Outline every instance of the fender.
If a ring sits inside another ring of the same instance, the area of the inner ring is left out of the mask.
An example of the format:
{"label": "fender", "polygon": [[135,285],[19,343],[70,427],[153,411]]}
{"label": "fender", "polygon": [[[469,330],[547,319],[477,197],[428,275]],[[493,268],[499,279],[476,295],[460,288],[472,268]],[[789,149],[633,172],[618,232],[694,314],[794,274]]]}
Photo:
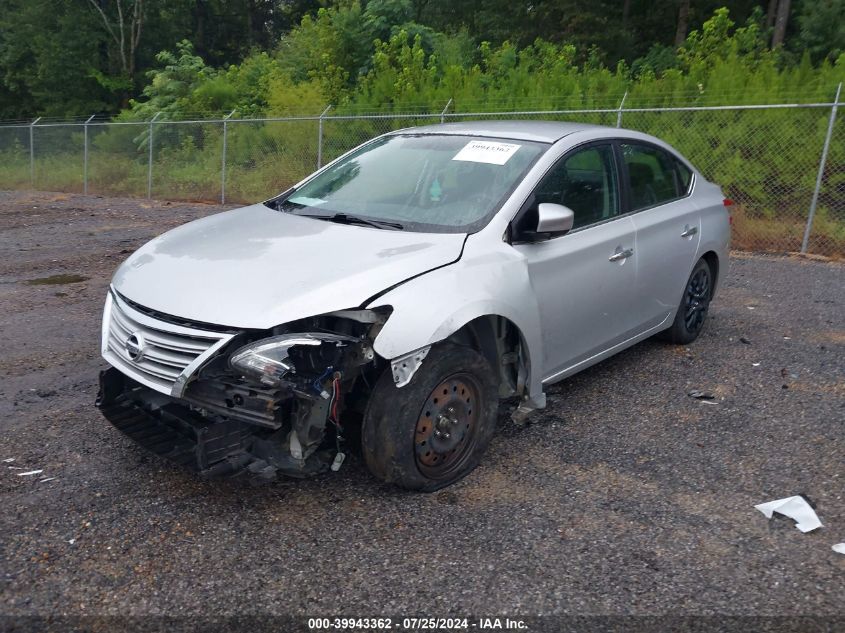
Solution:
{"label": "fender", "polygon": [[542,374],[544,363],[538,306],[523,257],[509,245],[501,241],[490,251],[490,243],[470,235],[462,258],[454,264],[435,270],[413,279],[385,293],[365,307],[370,308],[392,306],[392,313],[374,341],[374,350],[385,359],[393,359],[443,340],[474,319],[482,316],[495,315],[507,318],[520,330],[530,364],[527,385],[531,399],[539,404],[542,400]]}

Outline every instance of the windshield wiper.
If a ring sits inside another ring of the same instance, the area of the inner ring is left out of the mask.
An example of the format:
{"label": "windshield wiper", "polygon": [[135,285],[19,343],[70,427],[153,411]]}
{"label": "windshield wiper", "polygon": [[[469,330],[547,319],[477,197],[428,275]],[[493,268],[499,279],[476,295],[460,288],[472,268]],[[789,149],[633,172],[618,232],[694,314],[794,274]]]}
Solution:
{"label": "windshield wiper", "polygon": [[404,225],[400,223],[391,221],[365,218],[344,213],[337,213],[332,215],[302,214],[307,217],[344,224],[354,224],[374,227],[377,228],[389,228],[397,230],[404,230]]}

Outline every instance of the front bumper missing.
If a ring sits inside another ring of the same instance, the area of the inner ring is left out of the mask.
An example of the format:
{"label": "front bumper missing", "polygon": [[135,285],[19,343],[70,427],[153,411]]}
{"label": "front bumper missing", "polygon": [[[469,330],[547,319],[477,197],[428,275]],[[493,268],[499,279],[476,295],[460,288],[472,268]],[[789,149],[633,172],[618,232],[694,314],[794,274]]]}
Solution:
{"label": "front bumper missing", "polygon": [[100,390],[96,404],[103,414],[115,427],[149,451],[207,477],[229,476],[250,472],[263,479],[273,479],[276,470],[267,471],[265,462],[249,452],[255,440],[255,426],[234,420],[210,420],[173,401],[151,408],[130,397],[126,378],[117,369],[111,368],[100,373]]}

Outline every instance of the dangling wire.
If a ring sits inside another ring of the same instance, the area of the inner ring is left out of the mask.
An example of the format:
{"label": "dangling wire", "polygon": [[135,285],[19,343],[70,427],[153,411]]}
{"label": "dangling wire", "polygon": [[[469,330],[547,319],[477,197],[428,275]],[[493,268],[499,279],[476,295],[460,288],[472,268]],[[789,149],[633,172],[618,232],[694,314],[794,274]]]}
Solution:
{"label": "dangling wire", "polygon": [[312,384],[312,386],[316,393],[319,394],[323,391],[322,382],[333,372],[333,367],[329,365],[325,370],[318,378],[316,378]]}
{"label": "dangling wire", "polygon": [[331,396],[329,404],[329,419],[339,430],[341,426],[339,415],[339,411],[340,399],[342,394],[341,389],[341,372],[335,372],[332,381],[332,387]]}
{"label": "dangling wire", "polygon": [[335,372],[333,376],[331,394],[329,405],[328,419],[335,427],[336,431],[335,435],[336,453],[335,459],[331,467],[333,471],[337,471],[345,458],[342,448],[342,443],[344,442],[343,429],[339,417],[339,408],[341,396],[341,372]]}

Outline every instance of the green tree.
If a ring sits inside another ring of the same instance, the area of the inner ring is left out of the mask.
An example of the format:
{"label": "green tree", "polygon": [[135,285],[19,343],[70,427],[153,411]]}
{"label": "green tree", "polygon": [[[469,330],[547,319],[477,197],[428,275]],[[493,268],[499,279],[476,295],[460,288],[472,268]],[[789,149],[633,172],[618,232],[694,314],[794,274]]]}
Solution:
{"label": "green tree", "polygon": [[845,50],[845,0],[816,0],[809,2],[805,2],[798,18],[800,30],[798,39],[802,47],[808,50],[815,62],[827,59],[834,62]]}
{"label": "green tree", "polygon": [[[177,52],[162,51],[155,57],[163,67],[146,72],[150,81],[141,93],[145,100],[130,102],[130,118],[144,120],[150,119],[159,113],[163,113],[165,119],[175,119],[187,113],[196,112],[196,105],[199,100],[213,93],[213,89],[208,88],[208,83],[216,77],[215,71],[206,66],[202,58],[194,54],[191,42],[184,40],[177,44]],[[231,104],[231,100],[219,105],[226,107]]]}
{"label": "green tree", "polygon": [[6,0],[0,15],[0,118],[32,117],[36,115],[61,116],[98,112],[110,109],[110,87],[97,80],[104,67],[101,51],[105,40],[93,15],[79,10],[79,6],[69,3],[32,2],[28,0]]}

